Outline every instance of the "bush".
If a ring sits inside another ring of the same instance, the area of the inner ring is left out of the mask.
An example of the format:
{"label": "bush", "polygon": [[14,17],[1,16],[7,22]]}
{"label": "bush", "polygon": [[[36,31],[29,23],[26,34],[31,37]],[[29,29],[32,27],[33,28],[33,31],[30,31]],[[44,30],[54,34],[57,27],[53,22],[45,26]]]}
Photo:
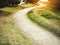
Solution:
{"label": "bush", "polygon": [[0,0],[0,7],[11,6],[15,6],[21,2],[18,0]]}
{"label": "bush", "polygon": [[5,2],[4,4],[5,0],[0,0],[0,8],[3,8],[5,6]]}
{"label": "bush", "polygon": [[20,1],[19,0],[8,0],[8,6],[18,6],[16,5],[20,3]]}

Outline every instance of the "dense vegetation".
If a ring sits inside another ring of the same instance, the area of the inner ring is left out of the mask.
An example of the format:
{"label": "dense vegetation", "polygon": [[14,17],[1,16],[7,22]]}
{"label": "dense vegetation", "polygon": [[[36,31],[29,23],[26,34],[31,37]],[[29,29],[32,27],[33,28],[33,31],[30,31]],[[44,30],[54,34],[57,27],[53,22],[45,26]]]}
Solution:
{"label": "dense vegetation", "polygon": [[0,0],[0,7],[11,6],[15,6],[21,2],[18,0]]}

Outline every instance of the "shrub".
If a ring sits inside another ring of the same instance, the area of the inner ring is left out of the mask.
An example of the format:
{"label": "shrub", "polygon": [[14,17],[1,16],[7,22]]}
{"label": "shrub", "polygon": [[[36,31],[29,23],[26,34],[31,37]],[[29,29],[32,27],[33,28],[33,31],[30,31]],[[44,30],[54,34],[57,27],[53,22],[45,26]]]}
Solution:
{"label": "shrub", "polygon": [[15,6],[21,2],[18,0],[0,0],[0,7],[11,6]]}

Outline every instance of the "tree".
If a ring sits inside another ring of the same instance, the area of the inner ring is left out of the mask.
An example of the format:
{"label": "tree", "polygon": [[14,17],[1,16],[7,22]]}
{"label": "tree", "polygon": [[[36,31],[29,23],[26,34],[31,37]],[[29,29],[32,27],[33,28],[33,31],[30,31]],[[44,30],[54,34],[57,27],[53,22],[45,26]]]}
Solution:
{"label": "tree", "polygon": [[20,3],[20,1],[18,0],[0,0],[0,7],[10,6],[14,6]]}
{"label": "tree", "polygon": [[0,8],[6,7],[5,6],[5,0],[0,0]]}
{"label": "tree", "polygon": [[21,2],[18,0],[8,0],[8,6],[15,6]]}
{"label": "tree", "polygon": [[56,9],[60,10],[60,0],[49,0],[49,3]]}

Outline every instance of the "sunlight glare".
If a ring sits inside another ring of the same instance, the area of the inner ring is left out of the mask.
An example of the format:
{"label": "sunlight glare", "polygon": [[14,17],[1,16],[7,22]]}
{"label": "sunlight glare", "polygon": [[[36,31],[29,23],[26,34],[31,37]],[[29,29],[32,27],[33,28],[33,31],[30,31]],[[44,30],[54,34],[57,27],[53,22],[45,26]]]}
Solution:
{"label": "sunlight glare", "polygon": [[42,2],[48,2],[48,0],[39,0]]}
{"label": "sunlight glare", "polygon": [[39,5],[43,7],[44,6],[46,5],[42,3],[39,3]]}
{"label": "sunlight glare", "polygon": [[47,0],[39,0],[38,4],[40,5],[38,6],[42,6],[42,7],[46,5],[46,3],[44,3],[49,1]]}

